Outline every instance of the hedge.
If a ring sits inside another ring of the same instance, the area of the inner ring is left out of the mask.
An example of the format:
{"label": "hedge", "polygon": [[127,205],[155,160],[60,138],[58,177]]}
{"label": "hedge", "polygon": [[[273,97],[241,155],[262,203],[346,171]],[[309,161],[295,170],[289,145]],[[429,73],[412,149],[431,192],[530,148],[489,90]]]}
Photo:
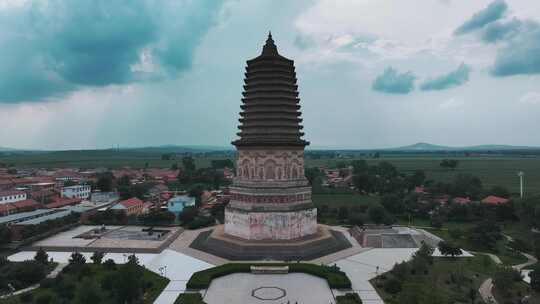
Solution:
{"label": "hedge", "polygon": [[197,293],[181,293],[174,303],[175,304],[206,304],[203,300],[201,294]]}
{"label": "hedge", "polygon": [[348,293],[346,294],[341,296],[337,296],[336,299],[336,303],[339,304],[361,304],[363,303],[358,294],[356,293]]}
{"label": "hedge", "polygon": [[254,265],[261,266],[289,266],[289,273],[304,273],[316,276],[326,280],[331,288],[336,289],[351,289],[351,282],[344,272],[340,271],[338,267],[322,266],[313,264],[299,263],[270,263],[259,264],[241,263],[230,263],[194,273],[187,283],[186,287],[190,289],[207,289],[213,279],[235,273],[251,273],[250,266]]}

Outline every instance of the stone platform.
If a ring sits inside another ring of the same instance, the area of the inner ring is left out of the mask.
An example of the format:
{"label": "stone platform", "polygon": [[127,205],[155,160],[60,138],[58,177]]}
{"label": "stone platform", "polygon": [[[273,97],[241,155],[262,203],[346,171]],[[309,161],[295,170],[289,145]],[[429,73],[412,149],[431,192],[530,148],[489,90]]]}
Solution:
{"label": "stone platform", "polygon": [[190,245],[190,248],[198,250],[232,261],[272,260],[285,261],[294,261],[301,260],[306,261],[315,259],[352,247],[346,236],[340,231],[330,229],[325,226],[318,225],[316,234],[306,237],[293,240],[271,240],[265,241],[246,240],[238,238],[225,234],[223,226],[217,226],[215,229],[201,232]]}

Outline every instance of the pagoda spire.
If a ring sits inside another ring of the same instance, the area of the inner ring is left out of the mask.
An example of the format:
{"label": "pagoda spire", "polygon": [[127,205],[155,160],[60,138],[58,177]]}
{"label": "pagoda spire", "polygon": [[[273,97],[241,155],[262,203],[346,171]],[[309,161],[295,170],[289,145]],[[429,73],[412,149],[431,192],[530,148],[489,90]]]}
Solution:
{"label": "pagoda spire", "polygon": [[272,37],[271,31],[269,31],[268,37],[266,41],[266,43],[263,48],[262,54],[265,55],[278,55],[277,46],[276,46]]}

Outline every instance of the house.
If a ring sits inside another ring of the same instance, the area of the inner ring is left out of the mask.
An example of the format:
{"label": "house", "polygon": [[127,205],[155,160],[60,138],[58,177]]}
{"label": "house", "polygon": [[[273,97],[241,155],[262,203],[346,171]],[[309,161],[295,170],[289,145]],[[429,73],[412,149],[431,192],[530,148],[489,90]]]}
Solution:
{"label": "house", "polygon": [[185,207],[190,206],[195,206],[195,198],[187,195],[179,195],[181,196],[176,196],[170,199],[167,203],[167,210],[173,213],[177,216],[182,212]]}
{"label": "house", "polygon": [[89,185],[73,185],[75,186],[62,187],[61,190],[61,197],[72,198],[88,199],[90,198],[91,188]]}
{"label": "house", "polygon": [[22,201],[27,199],[27,195],[25,192],[16,190],[10,190],[6,191],[1,191],[0,194],[0,204],[11,203],[13,203],[18,201]]}
{"label": "house", "polygon": [[76,198],[57,197],[50,203],[45,205],[45,207],[51,209],[56,208],[60,208],[79,204],[82,200],[83,199],[77,198]]}
{"label": "house", "polygon": [[0,204],[0,216],[5,216],[16,213],[17,211],[17,209],[11,204],[13,203],[6,203],[4,204]]}
{"label": "house", "polygon": [[453,203],[461,205],[465,205],[471,203],[471,201],[469,197],[456,197],[452,199],[452,201]]}
{"label": "house", "polygon": [[14,203],[11,205],[17,209],[17,212],[32,211],[37,209],[42,208],[42,205],[34,200],[32,199],[25,199],[27,200],[18,201]]}
{"label": "house", "polygon": [[509,199],[504,198],[492,195],[486,197],[480,202],[487,204],[495,205],[500,204],[504,204],[509,202]]}
{"label": "house", "polygon": [[141,200],[135,197],[129,199],[121,201],[116,204],[109,209],[113,210],[123,212],[127,215],[138,215],[142,213],[144,208],[144,202]]}

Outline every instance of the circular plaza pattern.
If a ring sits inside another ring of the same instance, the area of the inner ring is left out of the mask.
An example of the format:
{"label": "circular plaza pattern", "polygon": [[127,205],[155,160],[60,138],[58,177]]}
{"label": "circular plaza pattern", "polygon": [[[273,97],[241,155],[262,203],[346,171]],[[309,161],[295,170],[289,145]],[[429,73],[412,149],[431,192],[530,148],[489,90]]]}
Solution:
{"label": "circular plaza pattern", "polygon": [[253,290],[252,291],[252,296],[260,300],[277,300],[282,298],[286,296],[286,292],[284,289],[277,287],[260,287]]}

